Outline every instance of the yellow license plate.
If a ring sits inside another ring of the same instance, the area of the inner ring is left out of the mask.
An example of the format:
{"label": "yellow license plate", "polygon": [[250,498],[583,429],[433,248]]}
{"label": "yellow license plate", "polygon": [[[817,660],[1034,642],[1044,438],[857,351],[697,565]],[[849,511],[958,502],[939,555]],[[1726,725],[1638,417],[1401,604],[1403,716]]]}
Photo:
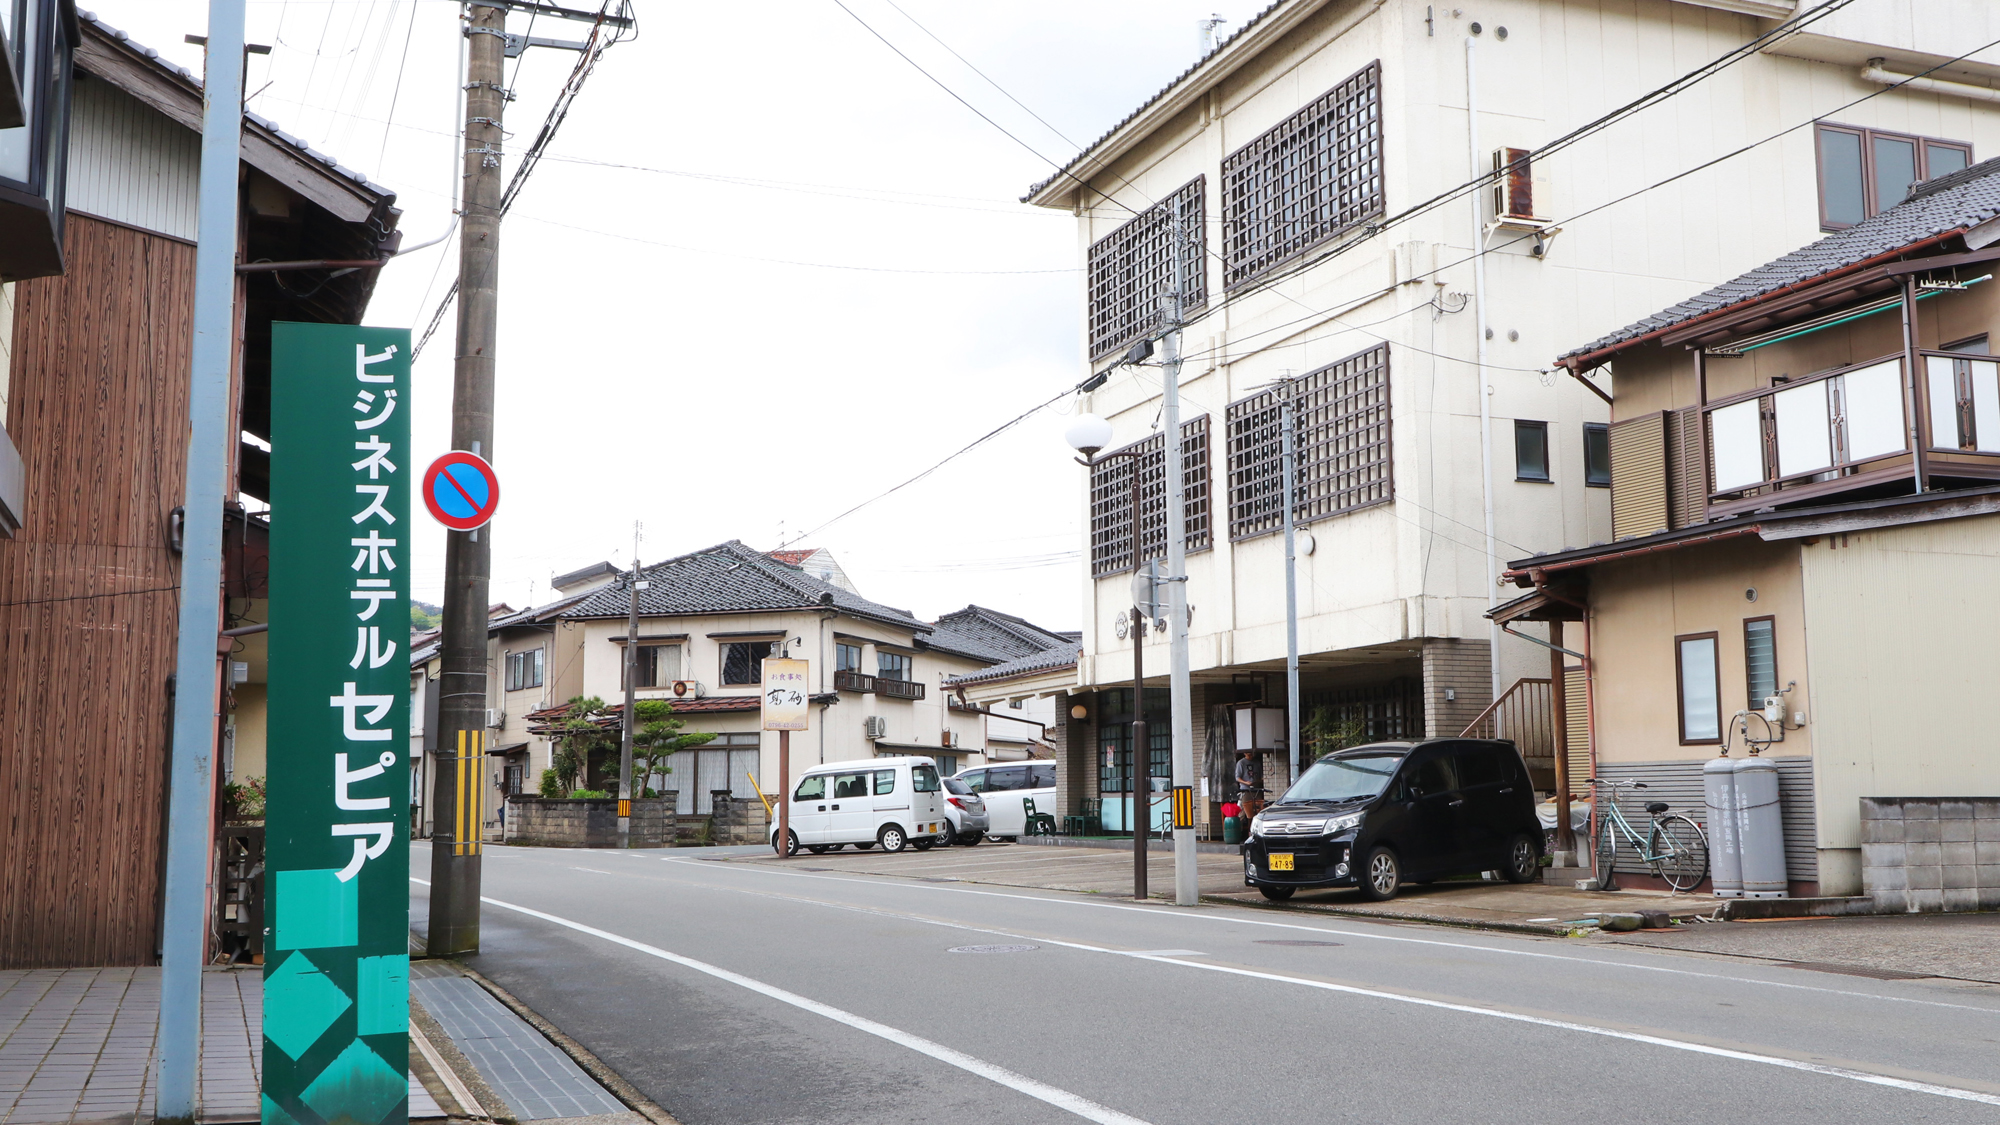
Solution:
{"label": "yellow license plate", "polygon": [[1268,857],[1268,868],[1272,871],[1294,871],[1294,855],[1290,853],[1271,853]]}

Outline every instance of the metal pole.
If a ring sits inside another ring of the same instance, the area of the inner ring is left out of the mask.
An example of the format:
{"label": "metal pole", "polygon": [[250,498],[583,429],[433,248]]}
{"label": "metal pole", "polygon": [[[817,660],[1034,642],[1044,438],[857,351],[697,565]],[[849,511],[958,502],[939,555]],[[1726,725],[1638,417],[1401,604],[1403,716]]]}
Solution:
{"label": "metal pole", "polygon": [[189,407],[191,427],[187,465],[166,855],[156,1117],[161,1122],[192,1122],[196,1117],[202,1023],[200,989],[208,926],[214,753],[219,717],[218,633],[221,627],[222,521],[234,435],[229,432],[243,79],[245,0],[211,0],[205,77]]}
{"label": "metal pole", "polygon": [[[478,951],[481,818],[459,814],[459,791],[466,792],[469,809],[478,808],[483,759],[468,757],[464,768],[477,770],[481,776],[459,781],[460,762],[442,750],[457,745],[460,733],[482,746],[488,690],[486,675],[491,544],[491,527],[469,532],[447,532],[446,584],[442,617],[438,770],[429,919],[429,951],[432,957]],[[505,8],[479,0],[467,4],[467,40],[460,282],[457,313],[451,445],[494,461],[492,448],[495,375],[499,206],[504,186],[500,161],[505,94],[503,83]],[[448,824],[453,826],[450,841],[438,839]]]}
{"label": "metal pole", "polygon": [[[1134,848],[1134,898],[1143,902],[1148,898],[1147,847],[1150,827],[1150,752],[1148,724],[1145,715],[1143,664],[1143,645],[1148,609],[1134,604],[1132,611],[1133,625],[1133,716],[1130,780],[1132,804],[1131,828]],[[1131,473],[1132,553],[1135,577],[1140,571],[1142,535],[1142,460],[1135,455],[1127,455]]]}
{"label": "metal pole", "polygon": [[776,837],[776,851],[781,858],[788,854],[787,841],[789,833],[789,807],[791,802],[789,730],[779,730],[779,799],[777,804],[778,830]]}
{"label": "metal pole", "polygon": [[1281,409],[1281,462],[1283,505],[1282,523],[1285,553],[1287,736],[1290,777],[1294,782],[1302,772],[1301,722],[1295,534],[1296,445],[1295,381],[1288,375],[1282,386]]}
{"label": "metal pole", "polygon": [[[1187,240],[1183,217],[1177,213],[1173,217],[1172,256],[1173,290],[1169,298],[1162,358],[1166,543],[1170,661],[1171,782],[1175,788],[1195,785],[1189,645],[1183,456],[1179,392],[1185,263],[1182,247]],[[1182,906],[1196,906],[1200,897],[1195,829],[1176,825],[1173,834],[1175,904]]]}
{"label": "metal pole", "polygon": [[641,570],[639,559],[639,526],[635,521],[634,536],[634,558],[629,593],[628,633],[623,662],[624,674],[624,718],[621,741],[618,803],[618,845],[621,849],[630,847],[631,801],[633,797],[633,749],[636,726],[636,658],[639,621],[638,600]]}
{"label": "metal pole", "polygon": [[[1493,472],[1493,445],[1490,388],[1488,384],[1487,353],[1488,324],[1485,299],[1486,281],[1484,252],[1485,234],[1481,219],[1481,192],[1470,193],[1476,317],[1477,393],[1479,402],[1485,570],[1481,580],[1488,610],[1497,604],[1497,575]],[[1482,174],[1479,132],[1476,64],[1476,39],[1466,38],[1466,64],[1469,150],[1474,178]],[[1500,624],[1489,617],[1489,702],[1501,698]]]}

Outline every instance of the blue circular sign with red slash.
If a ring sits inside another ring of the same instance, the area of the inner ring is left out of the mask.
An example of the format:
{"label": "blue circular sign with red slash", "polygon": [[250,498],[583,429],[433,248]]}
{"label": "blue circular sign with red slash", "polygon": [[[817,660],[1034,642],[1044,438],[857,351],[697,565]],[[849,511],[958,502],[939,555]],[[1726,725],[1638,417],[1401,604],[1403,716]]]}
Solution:
{"label": "blue circular sign with red slash", "polygon": [[453,530],[470,531],[481,527],[491,520],[497,508],[500,495],[499,483],[493,467],[478,455],[464,451],[452,451],[437,458],[427,470],[422,483],[422,498],[431,515],[440,523]]}

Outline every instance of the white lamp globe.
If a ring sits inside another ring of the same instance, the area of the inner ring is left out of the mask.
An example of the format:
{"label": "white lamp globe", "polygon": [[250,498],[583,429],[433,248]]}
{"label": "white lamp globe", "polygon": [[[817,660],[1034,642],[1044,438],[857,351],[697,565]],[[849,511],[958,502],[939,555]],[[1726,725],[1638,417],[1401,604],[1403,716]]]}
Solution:
{"label": "white lamp globe", "polygon": [[1113,433],[1111,424],[1105,418],[1085,412],[1077,416],[1065,431],[1065,439],[1071,447],[1087,457],[1092,457],[1110,443]]}

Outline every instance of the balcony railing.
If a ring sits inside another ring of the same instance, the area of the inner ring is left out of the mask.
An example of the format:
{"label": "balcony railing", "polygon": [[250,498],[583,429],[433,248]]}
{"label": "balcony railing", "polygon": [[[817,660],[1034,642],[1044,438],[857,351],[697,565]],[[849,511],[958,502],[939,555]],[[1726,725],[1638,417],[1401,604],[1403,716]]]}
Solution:
{"label": "balcony railing", "polygon": [[[1709,517],[1723,516],[1911,479],[1921,470],[1928,479],[2000,479],[2000,361],[1990,356],[1930,351],[1918,353],[1925,379],[1914,384],[1907,380],[1902,356],[1878,359],[1715,400],[1703,408],[1709,455]],[[1922,449],[1911,451],[1910,405],[1914,402],[1920,424],[1916,428]]]}
{"label": "balcony railing", "polygon": [[870,693],[876,691],[877,681],[876,677],[849,670],[841,670],[835,672],[834,681],[837,690],[851,691],[863,693]]}
{"label": "balcony railing", "polygon": [[878,677],[874,680],[877,693],[885,697],[909,700],[922,700],[925,696],[925,685],[920,682],[890,679]]}

